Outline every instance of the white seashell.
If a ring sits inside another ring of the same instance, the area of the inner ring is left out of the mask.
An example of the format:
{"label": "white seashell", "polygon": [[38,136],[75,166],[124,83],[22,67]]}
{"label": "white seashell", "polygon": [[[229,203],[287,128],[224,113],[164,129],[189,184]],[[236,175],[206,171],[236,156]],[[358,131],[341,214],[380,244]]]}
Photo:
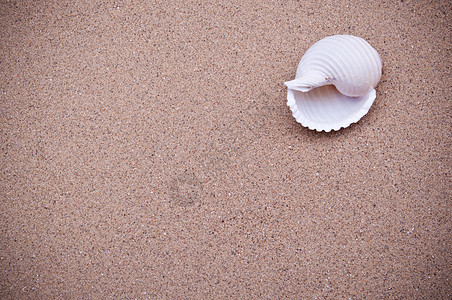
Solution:
{"label": "white seashell", "polygon": [[302,58],[298,66],[295,80],[284,82],[288,89],[287,104],[290,108],[296,120],[304,126],[312,130],[325,131],[338,130],[358,121],[368,112],[376,97],[376,92],[374,88],[380,80],[382,72],[382,64],[380,56],[374,48],[362,38],[349,35],[334,35],[320,40],[310,47]]}

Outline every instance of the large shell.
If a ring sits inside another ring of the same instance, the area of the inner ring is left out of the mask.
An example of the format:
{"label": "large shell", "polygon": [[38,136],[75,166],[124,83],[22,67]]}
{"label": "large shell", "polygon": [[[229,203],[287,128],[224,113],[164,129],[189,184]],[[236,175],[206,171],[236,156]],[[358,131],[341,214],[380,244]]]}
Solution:
{"label": "large shell", "polygon": [[295,79],[284,83],[288,86],[288,104],[296,120],[304,126],[317,131],[325,131],[338,130],[358,121],[368,112],[376,97],[376,92],[374,88],[380,80],[382,72],[382,64],[380,56],[374,48],[362,38],[349,35],[336,35],[322,39],[309,48],[299,63]]}

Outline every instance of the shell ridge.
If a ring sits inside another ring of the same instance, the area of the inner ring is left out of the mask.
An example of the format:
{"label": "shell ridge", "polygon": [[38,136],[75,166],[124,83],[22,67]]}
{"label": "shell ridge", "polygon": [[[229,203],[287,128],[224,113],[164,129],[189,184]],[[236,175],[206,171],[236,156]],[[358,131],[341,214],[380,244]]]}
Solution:
{"label": "shell ridge", "polygon": [[372,84],[374,88],[378,83],[381,77],[381,71],[382,67],[381,58],[377,51],[368,43],[366,41],[365,46],[367,50],[366,55],[367,53],[367,57],[372,63],[372,70],[374,70],[377,72],[373,72],[374,77],[372,79]]}
{"label": "shell ridge", "polygon": [[[367,76],[367,82],[370,87],[374,87],[374,82],[377,78],[374,78],[374,74],[373,70],[378,69],[374,67],[373,60],[373,54],[368,47],[368,43],[364,41],[364,42],[360,44],[360,51],[357,51],[356,56],[360,56],[359,57],[363,63],[364,64],[362,64],[365,69]],[[371,62],[368,64],[366,64],[366,60],[367,61]]]}
{"label": "shell ridge", "polygon": [[[346,74],[349,74],[346,79],[352,83],[350,89],[347,94],[355,97],[361,95],[363,95],[367,93],[371,85],[369,82],[369,74],[367,71],[367,64],[365,59],[361,60],[359,54],[362,49],[362,44],[366,43],[363,39],[356,37],[350,36],[346,36],[352,38],[342,38],[344,45],[344,49],[347,45],[348,51],[344,54],[355,58],[353,59],[349,58],[348,65],[351,65],[352,70]],[[362,63],[355,63],[360,62]],[[362,79],[367,78],[364,80]]]}
{"label": "shell ridge", "polygon": [[370,73],[368,67],[366,63],[366,59],[362,56],[361,51],[363,48],[361,40],[350,40],[350,46],[354,48],[357,51],[350,51],[349,54],[355,58],[355,60],[359,61],[361,63],[360,65],[361,67],[358,72],[362,72],[366,74],[368,74],[367,77],[369,76]]}
{"label": "shell ridge", "polygon": [[[350,39],[350,36],[334,36],[330,39],[333,43],[330,48],[330,53],[329,57],[336,65],[335,69],[338,70],[342,69],[338,75],[334,84],[342,93],[348,94],[350,91],[345,91],[343,86],[341,82],[345,79],[349,78],[348,74],[354,74],[358,71],[355,65],[350,62],[348,55],[351,51],[351,44],[354,39]],[[344,44],[339,45],[335,43],[333,37],[335,37]]]}
{"label": "shell ridge", "polygon": [[340,76],[343,75],[338,73],[342,72],[336,68],[338,67],[336,66],[326,59],[330,57],[324,57],[319,57],[316,62],[315,65],[319,67],[316,68],[321,69],[322,64],[323,65],[325,65],[325,69],[326,69],[324,73],[327,78],[328,79],[332,80],[338,77],[338,76],[333,75],[336,74]]}

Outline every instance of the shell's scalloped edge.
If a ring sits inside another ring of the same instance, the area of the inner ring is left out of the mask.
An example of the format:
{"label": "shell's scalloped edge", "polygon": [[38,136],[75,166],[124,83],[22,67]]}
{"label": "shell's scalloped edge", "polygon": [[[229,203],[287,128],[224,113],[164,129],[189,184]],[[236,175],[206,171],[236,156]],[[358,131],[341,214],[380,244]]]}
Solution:
{"label": "shell's scalloped edge", "polygon": [[303,114],[303,112],[298,109],[293,92],[288,88],[287,100],[287,104],[290,108],[293,116],[296,120],[299,123],[303,126],[308,128],[311,130],[330,132],[332,130],[337,131],[341,129],[349,126],[353,123],[357,123],[363,116],[367,114],[376,98],[376,90],[373,88],[368,94],[368,98],[359,109],[352,114],[346,118],[340,121],[333,123],[321,123],[313,121]]}

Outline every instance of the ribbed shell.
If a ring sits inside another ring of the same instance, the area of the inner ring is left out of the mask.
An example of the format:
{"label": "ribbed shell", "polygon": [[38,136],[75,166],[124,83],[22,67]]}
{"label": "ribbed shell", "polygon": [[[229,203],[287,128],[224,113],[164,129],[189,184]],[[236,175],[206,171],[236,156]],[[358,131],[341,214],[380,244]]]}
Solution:
{"label": "ribbed shell", "polygon": [[322,39],[309,48],[301,60],[298,66],[295,80],[286,83],[288,87],[288,104],[298,122],[307,127],[320,131],[338,130],[342,127],[346,127],[362,118],[368,111],[374,100],[376,95],[374,88],[380,80],[382,71],[382,64],[380,56],[374,48],[361,38],[349,35],[336,35]]}
{"label": "ribbed shell", "polygon": [[297,70],[296,78],[302,77],[307,74],[319,74],[329,80],[329,84],[335,85],[338,90],[345,95],[355,97],[367,93],[369,89],[376,86],[381,79],[382,64],[381,59],[377,51],[368,43],[363,39],[359,37],[348,35],[336,35],[322,39],[309,48],[299,63]]}

